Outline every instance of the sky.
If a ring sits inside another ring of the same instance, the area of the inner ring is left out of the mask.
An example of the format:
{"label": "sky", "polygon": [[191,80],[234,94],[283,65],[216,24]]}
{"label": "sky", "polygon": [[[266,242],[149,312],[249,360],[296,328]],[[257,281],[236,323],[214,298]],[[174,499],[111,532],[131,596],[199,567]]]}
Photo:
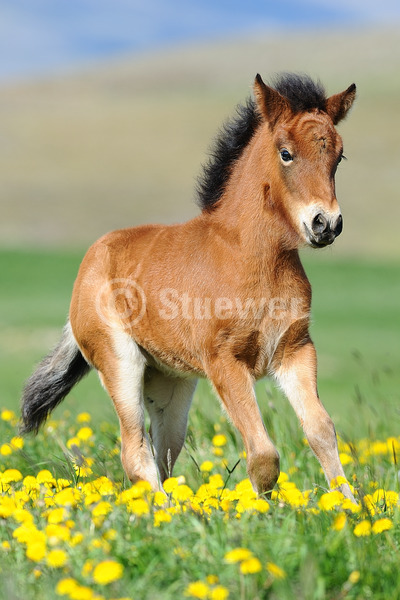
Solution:
{"label": "sky", "polygon": [[265,30],[271,31],[292,28],[344,27],[370,25],[376,23],[400,23],[400,0],[382,0],[378,2],[366,0],[232,0],[0,0],[0,80],[30,77],[80,65],[86,63],[125,54],[157,49],[190,41],[204,41]]}

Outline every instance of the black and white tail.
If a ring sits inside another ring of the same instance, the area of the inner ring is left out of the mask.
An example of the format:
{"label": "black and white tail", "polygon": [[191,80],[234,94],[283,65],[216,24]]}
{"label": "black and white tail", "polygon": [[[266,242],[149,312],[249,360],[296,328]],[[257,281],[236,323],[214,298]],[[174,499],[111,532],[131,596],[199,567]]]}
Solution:
{"label": "black and white tail", "polygon": [[69,393],[73,386],[87,374],[91,368],[82,355],[75,341],[69,321],[64,327],[61,340],[51,353],[43,359],[33,374],[26,383],[22,396],[22,418],[21,433],[27,433],[33,431],[37,433],[41,425],[46,419],[50,413],[65,397]]}

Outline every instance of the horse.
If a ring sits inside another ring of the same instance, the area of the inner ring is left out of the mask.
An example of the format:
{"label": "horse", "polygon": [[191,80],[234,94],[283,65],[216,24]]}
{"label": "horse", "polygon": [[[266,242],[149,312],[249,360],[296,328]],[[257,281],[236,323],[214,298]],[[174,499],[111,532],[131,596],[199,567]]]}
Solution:
{"label": "horse", "polygon": [[[94,367],[113,402],[120,423],[122,467],[132,483],[145,479],[155,491],[163,491],[162,483],[169,477],[184,443],[190,407],[198,378],[208,378],[230,419],[242,437],[246,453],[248,476],[257,494],[271,493],[280,473],[280,457],[265,428],[254,391],[254,381],[270,375],[289,400],[329,483],[354,502],[340,461],[334,424],[318,396],[316,351],[309,333],[311,287],[299,257],[300,247],[325,248],[342,232],[342,218],[335,192],[335,173],[343,155],[343,144],[335,126],[347,115],[356,97],[355,83],[340,93],[327,97],[322,84],[305,75],[282,73],[267,85],[257,73],[252,95],[223,126],[196,186],[199,214],[188,222],[171,225],[152,224],[112,231],[95,242],[84,256],[73,289],[69,317],[58,345],[41,363],[27,382],[22,395],[22,433],[36,432],[49,414],[87,372]],[[146,433],[145,408],[150,415],[150,430]]]}

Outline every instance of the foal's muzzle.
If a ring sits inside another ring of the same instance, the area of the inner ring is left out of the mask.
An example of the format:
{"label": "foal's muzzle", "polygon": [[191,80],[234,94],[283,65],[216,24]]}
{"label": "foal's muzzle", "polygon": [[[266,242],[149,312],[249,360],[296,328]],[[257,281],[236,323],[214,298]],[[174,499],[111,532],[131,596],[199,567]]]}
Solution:
{"label": "foal's muzzle", "polygon": [[342,232],[343,224],[343,220],[341,214],[335,219],[331,219],[327,216],[319,212],[313,219],[311,223],[311,230],[304,222],[304,225],[308,241],[311,246],[318,248],[332,244],[336,237]]}

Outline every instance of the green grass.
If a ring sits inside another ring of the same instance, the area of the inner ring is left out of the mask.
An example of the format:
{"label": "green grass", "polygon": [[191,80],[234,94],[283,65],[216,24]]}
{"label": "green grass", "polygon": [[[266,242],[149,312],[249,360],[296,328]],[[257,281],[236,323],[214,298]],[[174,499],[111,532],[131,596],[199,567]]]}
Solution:
{"label": "green grass", "polygon": [[[83,541],[72,547],[68,541],[46,537],[46,556],[36,561],[26,557],[26,543],[18,541],[12,536],[25,512],[0,519],[0,545],[0,552],[1,600],[16,599],[59,598],[55,590],[59,580],[69,576],[86,588],[86,598],[130,598],[143,600],[184,598],[189,585],[199,580],[209,585],[209,598],[218,584],[228,590],[230,600],[355,599],[385,600],[400,596],[398,573],[399,545],[399,508],[389,509],[381,503],[375,515],[354,515],[346,509],[346,524],[340,532],[334,529],[335,518],[344,511],[320,511],[319,499],[327,487],[318,464],[303,440],[303,435],[291,408],[268,380],[257,382],[257,394],[265,422],[281,457],[281,469],[289,475],[297,490],[313,490],[307,505],[299,509],[274,498],[267,513],[245,512],[238,520],[235,500],[227,513],[219,504],[210,517],[189,511],[172,516],[172,521],[155,528],[150,498],[150,514],[140,517],[117,502],[119,492],[130,486],[124,479],[118,453],[118,424],[109,400],[93,373],[77,386],[54,414],[50,425],[35,438],[27,437],[23,448],[4,455],[1,451],[17,433],[14,427],[0,419],[0,477],[5,468],[18,468],[24,477],[48,468],[55,478],[66,478],[81,494],[77,507],[66,506],[71,535],[83,534]],[[376,450],[367,455],[359,439],[366,439],[370,449],[375,441],[399,434],[400,367],[398,298],[400,293],[399,266],[393,263],[378,264],[337,258],[330,252],[304,252],[304,262],[313,287],[313,318],[312,333],[319,355],[319,391],[343,439],[354,444],[346,474],[359,491],[359,498],[377,488],[399,492],[397,470],[390,444],[382,455]],[[67,314],[72,285],[83,253],[55,250],[51,252],[0,251],[2,294],[0,300],[0,406],[18,411],[19,398],[24,379],[59,336]],[[194,492],[208,477],[197,469],[205,459],[214,461],[213,474],[220,473],[229,490],[246,477],[245,461],[241,458],[242,442],[222,413],[206,381],[198,386],[190,416],[186,445],[176,465],[175,475],[183,475]],[[113,482],[113,492],[101,498],[112,506],[108,515],[96,523],[92,511],[100,500],[85,505],[84,499],[90,490],[82,484],[104,475]],[[95,581],[92,570],[82,573],[82,567],[89,559],[94,566],[109,558],[123,565],[123,578],[104,586]],[[259,573],[243,575],[238,564],[229,565],[224,558],[227,551],[239,547],[247,547],[262,566]],[[28,499],[23,506],[32,515],[36,528],[45,533],[48,522],[45,506],[53,492],[42,487],[38,502]],[[81,429],[74,419],[82,410],[91,413],[93,436],[76,450],[65,445]],[[391,531],[359,537],[353,532],[359,521],[374,521],[388,517],[393,524]],[[80,453],[94,460],[88,480],[77,477],[71,461],[80,459]],[[223,454],[231,474],[214,452],[211,441],[217,430],[228,439]],[[46,557],[52,549],[65,550],[68,559],[64,567],[50,567]],[[265,568],[270,561],[286,571],[285,579],[275,579]],[[217,574],[220,582],[210,586],[205,578]],[[0,506],[11,496],[4,485]],[[18,496],[22,484],[18,482],[11,486]],[[115,530],[115,539],[106,540],[109,530]]]}
{"label": "green grass", "polygon": [[[319,363],[319,387],[320,395],[341,431],[346,435],[366,435],[370,419],[378,420],[385,429],[390,409],[398,405],[400,394],[400,318],[397,301],[400,296],[400,268],[394,263],[378,264],[334,258],[331,252],[304,252],[304,262],[313,287],[312,336],[317,348]],[[2,274],[2,295],[0,299],[0,361],[1,405],[16,409],[24,381],[32,371],[35,365],[57,341],[67,316],[72,287],[83,252],[54,251],[50,252],[0,251],[0,270]],[[83,406],[90,410],[95,407],[99,418],[105,413],[112,415],[111,405],[95,374],[91,375],[74,389],[66,402],[72,410],[81,410]],[[257,384],[261,405],[267,404],[271,384],[264,380]],[[277,400],[281,411],[291,411],[285,400],[278,395]],[[215,400],[210,407],[215,416],[218,412],[218,405]],[[364,418],[354,420],[353,415],[361,412]]]}

